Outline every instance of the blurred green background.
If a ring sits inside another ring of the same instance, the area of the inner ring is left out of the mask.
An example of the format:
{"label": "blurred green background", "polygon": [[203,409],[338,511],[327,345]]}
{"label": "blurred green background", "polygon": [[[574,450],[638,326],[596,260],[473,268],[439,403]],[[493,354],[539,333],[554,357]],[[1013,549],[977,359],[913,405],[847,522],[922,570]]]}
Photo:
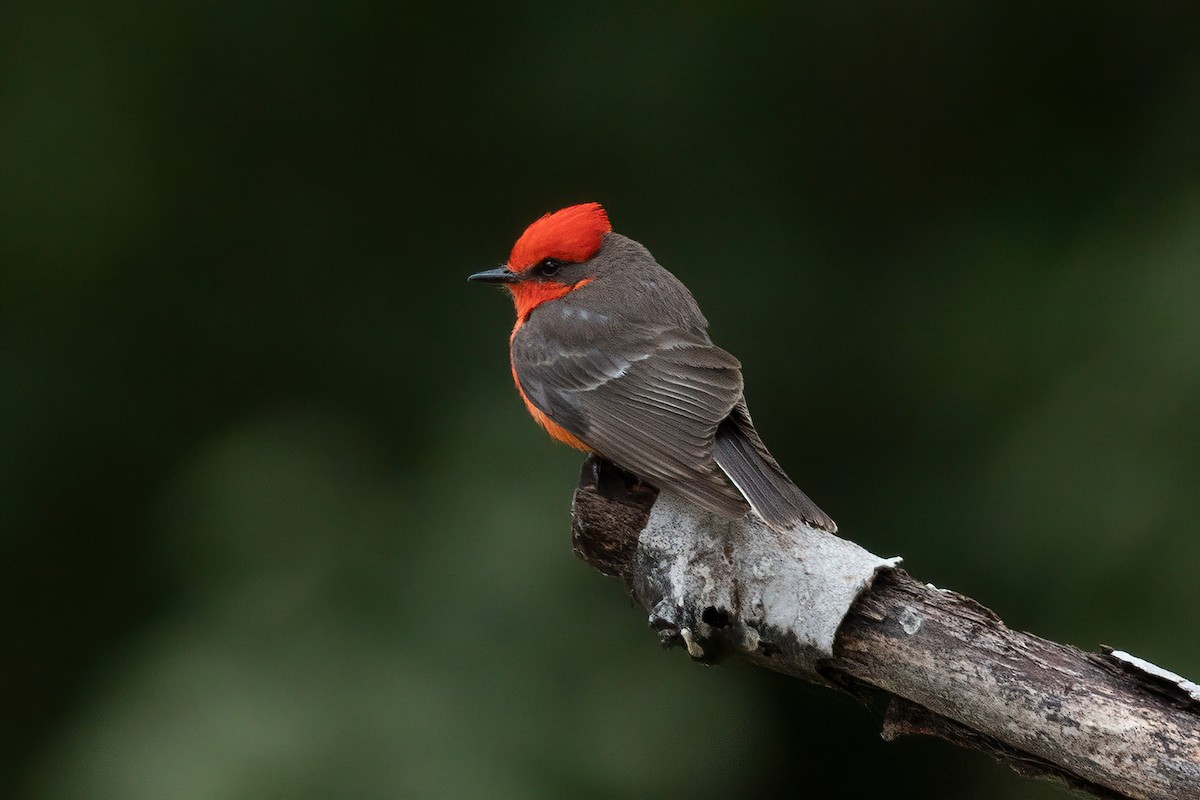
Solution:
{"label": "blurred green background", "polygon": [[1200,532],[1200,15],[1194,4],[790,4],[470,5],[86,2],[50,0],[0,6],[0,587],[4,618],[0,707],[0,796],[63,799],[728,797],[790,789],[892,798],[1059,797],[980,756],[927,740],[879,741],[879,712],[844,696],[737,664],[705,669],[658,648],[639,607],[570,554],[568,506],[581,456],[549,441],[523,413],[507,372],[508,299],[463,279],[504,259],[514,238],[540,213],[585,199],[605,202],[617,230],[643,242],[695,291],[719,343],[743,359],[755,421],[778,458],[852,539],[883,555],[902,554],[914,575],[977,597],[1016,627],[1089,649],[1110,643],[1194,678],[1200,675]]}

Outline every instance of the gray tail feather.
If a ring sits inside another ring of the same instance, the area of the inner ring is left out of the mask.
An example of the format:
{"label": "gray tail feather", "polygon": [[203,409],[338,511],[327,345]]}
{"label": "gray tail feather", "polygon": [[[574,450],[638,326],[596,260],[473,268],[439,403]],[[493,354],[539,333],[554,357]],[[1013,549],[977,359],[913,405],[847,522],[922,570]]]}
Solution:
{"label": "gray tail feather", "polygon": [[759,516],[774,529],[786,530],[801,522],[831,532],[837,531],[836,523],[827,515],[791,481],[766,448],[754,428],[743,400],[719,427],[715,439],[714,455],[717,463]]}

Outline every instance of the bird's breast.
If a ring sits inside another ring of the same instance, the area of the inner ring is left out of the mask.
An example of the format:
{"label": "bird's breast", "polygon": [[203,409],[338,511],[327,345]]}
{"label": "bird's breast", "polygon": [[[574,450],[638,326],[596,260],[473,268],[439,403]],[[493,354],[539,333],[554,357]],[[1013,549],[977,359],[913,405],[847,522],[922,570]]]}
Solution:
{"label": "bird's breast", "polygon": [[529,399],[523,387],[514,361],[510,357],[510,361],[514,383],[523,402],[533,419],[554,439],[584,452],[591,452],[591,448],[577,437],[555,422]]}

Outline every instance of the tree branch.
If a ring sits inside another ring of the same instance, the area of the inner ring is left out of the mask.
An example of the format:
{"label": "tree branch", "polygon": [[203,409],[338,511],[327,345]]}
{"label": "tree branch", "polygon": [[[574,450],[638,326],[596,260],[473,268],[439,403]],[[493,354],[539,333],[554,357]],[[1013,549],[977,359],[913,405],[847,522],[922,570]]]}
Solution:
{"label": "tree branch", "polygon": [[888,561],[822,531],[802,530],[787,538],[749,519],[732,521],[715,518],[593,456],[585,462],[573,509],[573,539],[577,554],[605,574],[620,577],[649,614],[664,646],[684,646],[693,659],[712,664],[734,653],[774,670],[852,691],[883,691],[892,697],[882,733],[887,740],[913,733],[934,735],[958,745],[988,752],[1023,775],[1047,778],[1100,797],[1154,800],[1200,800],[1200,686],[1111,648],[1095,655],[1007,628],[994,613],[967,597],[918,582]]}

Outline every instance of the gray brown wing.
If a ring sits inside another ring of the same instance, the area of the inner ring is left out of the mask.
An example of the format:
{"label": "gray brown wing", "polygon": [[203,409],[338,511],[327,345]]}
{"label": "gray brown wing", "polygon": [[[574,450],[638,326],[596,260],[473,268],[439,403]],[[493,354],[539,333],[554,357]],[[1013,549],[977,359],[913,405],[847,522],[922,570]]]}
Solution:
{"label": "gray brown wing", "polygon": [[671,488],[712,510],[732,516],[749,511],[749,506],[715,461],[712,452],[717,429],[743,397],[739,360],[698,334],[675,328],[641,328],[632,334],[610,332],[603,340],[550,348],[545,337],[517,335],[513,341],[513,361],[522,389],[534,405],[597,452],[655,485]]}
{"label": "gray brown wing", "polygon": [[800,523],[806,524],[832,532],[837,530],[836,523],[793,483],[768,450],[755,429],[743,398],[719,428],[715,440],[714,457],[719,466],[764,521],[781,531]]}

